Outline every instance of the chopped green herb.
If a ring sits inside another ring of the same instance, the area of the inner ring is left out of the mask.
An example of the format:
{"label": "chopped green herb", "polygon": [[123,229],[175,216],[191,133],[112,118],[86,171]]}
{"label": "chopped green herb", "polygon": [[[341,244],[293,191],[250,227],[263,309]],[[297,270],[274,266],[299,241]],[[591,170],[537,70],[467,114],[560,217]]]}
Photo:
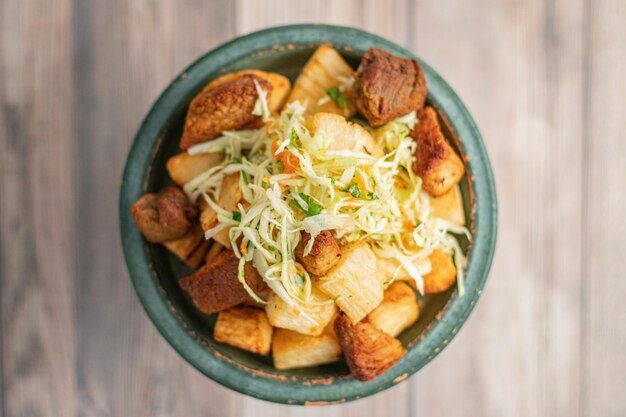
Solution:
{"label": "chopped green herb", "polygon": [[372,192],[368,192],[367,196],[369,200],[378,200],[379,198],[379,197],[376,193]]}
{"label": "chopped green herb", "polygon": [[290,136],[290,145],[297,147],[298,146],[297,141],[297,135],[294,129],[292,129]]}
{"label": "chopped green herb", "polygon": [[361,196],[361,191],[356,183],[351,183],[347,188],[342,191],[344,191],[349,192],[352,196],[356,198],[360,198]]}
{"label": "chopped green herb", "polygon": [[234,221],[240,222],[242,217],[241,213],[237,211],[235,211],[232,213],[232,217]]}
{"label": "chopped green herb", "polygon": [[269,184],[265,181],[263,181],[262,180],[261,185],[263,189],[267,189],[268,185]]}
{"label": "chopped green herb", "polygon": [[374,177],[370,177],[370,182],[374,185],[376,185],[376,179]]}
{"label": "chopped green herb", "polygon": [[343,109],[347,108],[350,103],[346,96],[340,91],[338,87],[332,87],[328,89],[327,88],[326,92],[328,96],[332,99],[339,108]]}
{"label": "chopped green herb", "polygon": [[305,280],[304,276],[300,275],[302,274],[297,274],[297,276],[296,276],[298,279],[299,284],[304,284]]}
{"label": "chopped green herb", "polygon": [[247,172],[243,171],[241,171],[241,174],[245,185],[248,185],[250,181],[249,182],[249,178]]}
{"label": "chopped green herb", "polygon": [[241,164],[243,161],[242,157],[236,157],[231,160],[231,164]]}
{"label": "chopped green herb", "polygon": [[315,202],[312,197],[306,194],[302,193],[298,193],[300,198],[307,204],[308,208],[305,210],[296,199],[293,200],[294,204],[300,209],[308,215],[311,216],[315,215],[320,214],[324,207]]}

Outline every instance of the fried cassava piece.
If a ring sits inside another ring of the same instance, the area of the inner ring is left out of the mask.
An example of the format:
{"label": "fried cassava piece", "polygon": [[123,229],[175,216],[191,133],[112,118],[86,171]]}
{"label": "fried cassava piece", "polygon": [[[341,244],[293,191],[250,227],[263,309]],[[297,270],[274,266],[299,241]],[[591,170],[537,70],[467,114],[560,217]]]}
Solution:
{"label": "fried cassava piece", "polygon": [[356,99],[355,103],[357,108],[366,118],[372,127],[378,127],[392,120],[423,107],[427,96],[427,90],[424,72],[420,64],[415,60],[399,57],[377,48],[371,48],[365,54],[362,59],[353,88]]}
{"label": "fried cassava piece", "polygon": [[348,317],[342,314],[336,318],[334,328],[343,350],[345,359],[352,374],[362,381],[368,381],[383,373],[397,362],[406,352],[399,340],[378,329],[368,322],[364,321],[353,324]]}
{"label": "fried cassava piece", "polygon": [[214,337],[216,341],[227,344],[255,353],[263,355],[269,354],[271,346],[273,329],[264,311],[261,309],[249,306],[236,306],[220,312],[217,319],[214,329]]}

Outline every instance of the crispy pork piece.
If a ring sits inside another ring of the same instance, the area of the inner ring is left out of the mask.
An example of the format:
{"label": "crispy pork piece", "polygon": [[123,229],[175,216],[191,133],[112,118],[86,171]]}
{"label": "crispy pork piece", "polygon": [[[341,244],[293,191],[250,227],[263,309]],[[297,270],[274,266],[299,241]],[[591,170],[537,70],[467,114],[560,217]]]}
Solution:
{"label": "crispy pork piece", "polygon": [[410,286],[403,282],[397,281],[390,285],[384,294],[383,301],[371,312],[367,315],[367,321],[377,328],[394,337],[398,336],[401,332],[412,325],[418,319],[419,311],[415,293]]}
{"label": "crispy pork piece", "polygon": [[209,241],[205,240],[203,232],[199,225],[195,223],[184,236],[178,239],[164,242],[162,243],[167,249],[192,268],[195,269],[202,263],[209,246]]}
{"label": "crispy pork piece", "polygon": [[195,155],[191,155],[185,151],[169,158],[166,164],[166,168],[170,176],[175,183],[181,187],[194,178],[222,162],[225,156],[221,153],[204,153]]}
{"label": "crispy pork piece", "polygon": [[[190,275],[179,280],[180,287],[189,294],[197,308],[205,314],[212,314],[240,304],[251,298],[238,278],[238,259],[233,251],[223,251],[211,261]],[[245,282],[257,295],[265,290],[265,285],[254,267],[250,263],[246,263],[244,269]]]}
{"label": "crispy pork piece", "polygon": [[430,294],[437,293],[445,291],[452,287],[456,281],[456,269],[452,259],[448,254],[441,250],[435,249],[429,257],[431,264],[431,272],[427,274],[423,277],[424,283],[424,294]]}
{"label": "crispy pork piece", "polygon": [[392,120],[423,107],[426,99],[427,91],[425,75],[421,65],[415,60],[399,57],[377,48],[371,48],[365,54],[362,59],[353,88],[356,99],[356,107],[367,119],[370,125],[374,127],[379,127]]}
{"label": "crispy pork piece", "polygon": [[273,329],[264,311],[255,307],[245,306],[236,306],[223,311],[219,312],[217,320],[214,329],[214,337],[216,341],[228,344],[244,350],[263,355],[269,354],[271,346]]}
{"label": "crispy pork piece", "polygon": [[322,231],[316,238],[308,255],[304,256],[304,250],[311,238],[310,234],[303,232],[301,240],[295,249],[295,254],[297,258],[303,265],[308,272],[316,276],[323,275],[339,262],[341,255],[341,250],[336,240],[329,231]]}
{"label": "crispy pork piece", "polygon": [[131,211],[134,221],[138,228],[147,240],[154,243],[161,243],[166,241],[178,239],[184,236],[192,225],[196,216],[196,211],[193,206],[189,201],[183,191],[176,187],[172,186],[163,189],[157,194],[145,194],[131,207]]}
{"label": "crispy pork piece", "polygon": [[[347,80],[354,75],[354,70],[350,67],[336,50],[329,45],[323,44],[317,48],[302,70],[295,82],[294,87],[287,101],[288,103],[298,100],[302,103],[307,103],[307,114],[314,114],[320,112],[334,113],[347,117],[353,116],[355,112],[354,106],[347,97],[348,91],[341,93],[339,88],[343,80]],[[337,95],[344,94],[343,98],[330,99],[329,90]]]}
{"label": "crispy pork piece", "polygon": [[240,129],[261,119],[251,113],[258,98],[255,81],[259,84],[260,88],[271,95],[272,85],[267,81],[250,74],[243,74],[241,76],[212,88],[210,85],[197,95],[192,101],[189,107],[180,144],[181,149],[185,150],[196,144],[210,140],[220,135],[222,131]]}
{"label": "crispy pork piece", "polygon": [[418,123],[410,134],[417,144],[413,168],[416,174],[422,178],[424,189],[434,196],[440,196],[446,193],[459,182],[464,173],[464,166],[462,161],[445,139],[440,127],[436,111],[429,106],[418,112]]}
{"label": "crispy pork piece", "polygon": [[361,381],[369,381],[382,374],[399,360],[406,352],[399,340],[378,329],[368,322],[364,321],[353,324],[349,318],[342,314],[335,319],[334,328],[344,353],[345,358],[351,373]]}
{"label": "crispy pork piece", "polygon": [[280,370],[309,367],[335,362],[341,358],[341,347],[334,331],[334,326],[332,320],[320,335],[316,336],[305,335],[291,330],[276,328],[274,331],[272,343],[272,355],[275,368]]}
{"label": "crispy pork piece", "polygon": [[[213,261],[222,251],[226,250],[226,249],[223,245],[216,241],[215,241],[210,244],[210,245],[206,253],[206,255],[204,259],[206,263],[209,263]],[[202,234],[202,235],[204,239],[204,234]]]}
{"label": "crispy pork piece", "polygon": [[359,241],[342,247],[342,255],[339,262],[323,276],[317,278],[317,286],[330,297],[334,299],[339,307],[353,322],[357,322],[363,318],[383,300],[383,288],[387,277],[378,270],[378,259],[367,242]]}
{"label": "crispy pork piece", "polygon": [[335,304],[321,291],[313,285],[311,289],[311,299],[312,303],[306,305],[302,304],[298,309],[293,306],[288,304],[275,293],[271,293],[265,306],[265,309],[271,324],[276,327],[288,329],[304,334],[315,336],[319,336],[335,315],[337,311]]}
{"label": "crispy pork piece", "polygon": [[271,113],[280,111],[291,91],[291,85],[289,79],[281,74],[263,71],[255,69],[247,69],[231,73],[225,74],[215,79],[208,84],[205,89],[213,88],[247,74],[260,78],[268,82],[272,85],[272,90],[268,97],[268,106]]}

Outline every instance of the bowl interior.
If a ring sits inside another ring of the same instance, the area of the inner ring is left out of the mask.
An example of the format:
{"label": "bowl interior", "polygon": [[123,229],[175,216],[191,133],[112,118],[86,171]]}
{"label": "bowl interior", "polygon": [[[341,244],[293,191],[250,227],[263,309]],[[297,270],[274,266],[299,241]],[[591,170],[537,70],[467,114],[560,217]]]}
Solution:
{"label": "bowl interior", "polygon": [[[348,372],[345,364],[340,363],[310,368],[280,371],[273,368],[271,358],[257,355],[216,342],[212,338],[215,316],[206,316],[198,311],[176,283],[178,279],[191,273],[190,269],[162,246],[145,243],[149,253],[149,258],[159,286],[169,302],[170,310],[193,335],[197,342],[209,349],[218,351],[224,356],[248,368],[261,371],[266,374],[285,375],[296,378],[294,382],[303,383],[311,378],[346,377]],[[286,76],[293,82],[308,59],[315,49],[316,45],[293,45],[288,48],[275,48],[269,51],[262,51],[231,63],[221,68],[220,73],[252,68],[280,73]],[[178,145],[182,130],[185,115],[191,96],[181,103],[168,121],[153,151],[152,162],[145,175],[145,192],[154,192],[171,183],[164,166],[168,158],[179,152]],[[437,315],[444,309],[450,298],[457,292],[455,288],[444,293],[425,297],[419,297],[420,317],[416,324],[402,333],[399,338],[406,347],[412,346],[426,331]],[[469,228],[473,227],[470,209],[473,204],[473,194],[470,190],[471,184],[465,176],[460,185],[464,199],[466,217],[470,223]],[[360,60],[360,54],[351,49],[336,47],[349,64],[356,68]],[[449,140],[460,153],[459,142],[450,128],[444,130]],[[207,82],[219,75],[219,73],[207,74],[204,80],[199,80],[197,91]],[[466,252],[469,248],[467,239],[463,237],[460,244]]]}

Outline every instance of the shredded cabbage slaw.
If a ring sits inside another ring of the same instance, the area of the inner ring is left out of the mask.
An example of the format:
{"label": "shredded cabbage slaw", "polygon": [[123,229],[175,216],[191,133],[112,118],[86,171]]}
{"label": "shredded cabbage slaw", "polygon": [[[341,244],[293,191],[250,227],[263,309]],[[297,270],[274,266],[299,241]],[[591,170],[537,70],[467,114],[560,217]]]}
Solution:
{"label": "shredded cabbage slaw", "polygon": [[[210,152],[223,152],[226,156],[223,162],[193,179],[183,187],[192,202],[202,197],[217,214],[218,225],[204,233],[207,240],[228,227],[233,250],[239,259],[239,278],[250,295],[258,302],[265,302],[248,287],[243,275],[244,262],[251,262],[271,289],[292,308],[307,317],[298,306],[314,303],[311,297],[312,277],[293,255],[303,230],[310,233],[311,237],[304,251],[305,256],[310,252],[316,236],[324,230],[332,231],[341,244],[366,239],[379,258],[392,258],[399,264],[392,280],[402,271],[414,280],[419,291],[423,293],[423,275],[430,272],[429,255],[436,249],[442,249],[453,256],[456,267],[459,292],[463,295],[463,274],[467,261],[455,235],[470,235],[467,229],[431,215],[428,195],[422,188],[422,182],[412,169],[416,144],[408,134],[418,121],[414,111],[370,132],[385,154],[378,158],[362,152],[327,149],[332,139],[318,131],[313,135],[306,126],[305,106],[297,101],[289,104],[278,116],[270,114],[266,94],[257,84],[258,99],[252,114],[261,116],[266,125],[259,129],[224,132],[219,138],[193,146],[188,150],[191,155]],[[220,207],[217,203],[224,177],[239,171],[243,199],[235,214]]]}

